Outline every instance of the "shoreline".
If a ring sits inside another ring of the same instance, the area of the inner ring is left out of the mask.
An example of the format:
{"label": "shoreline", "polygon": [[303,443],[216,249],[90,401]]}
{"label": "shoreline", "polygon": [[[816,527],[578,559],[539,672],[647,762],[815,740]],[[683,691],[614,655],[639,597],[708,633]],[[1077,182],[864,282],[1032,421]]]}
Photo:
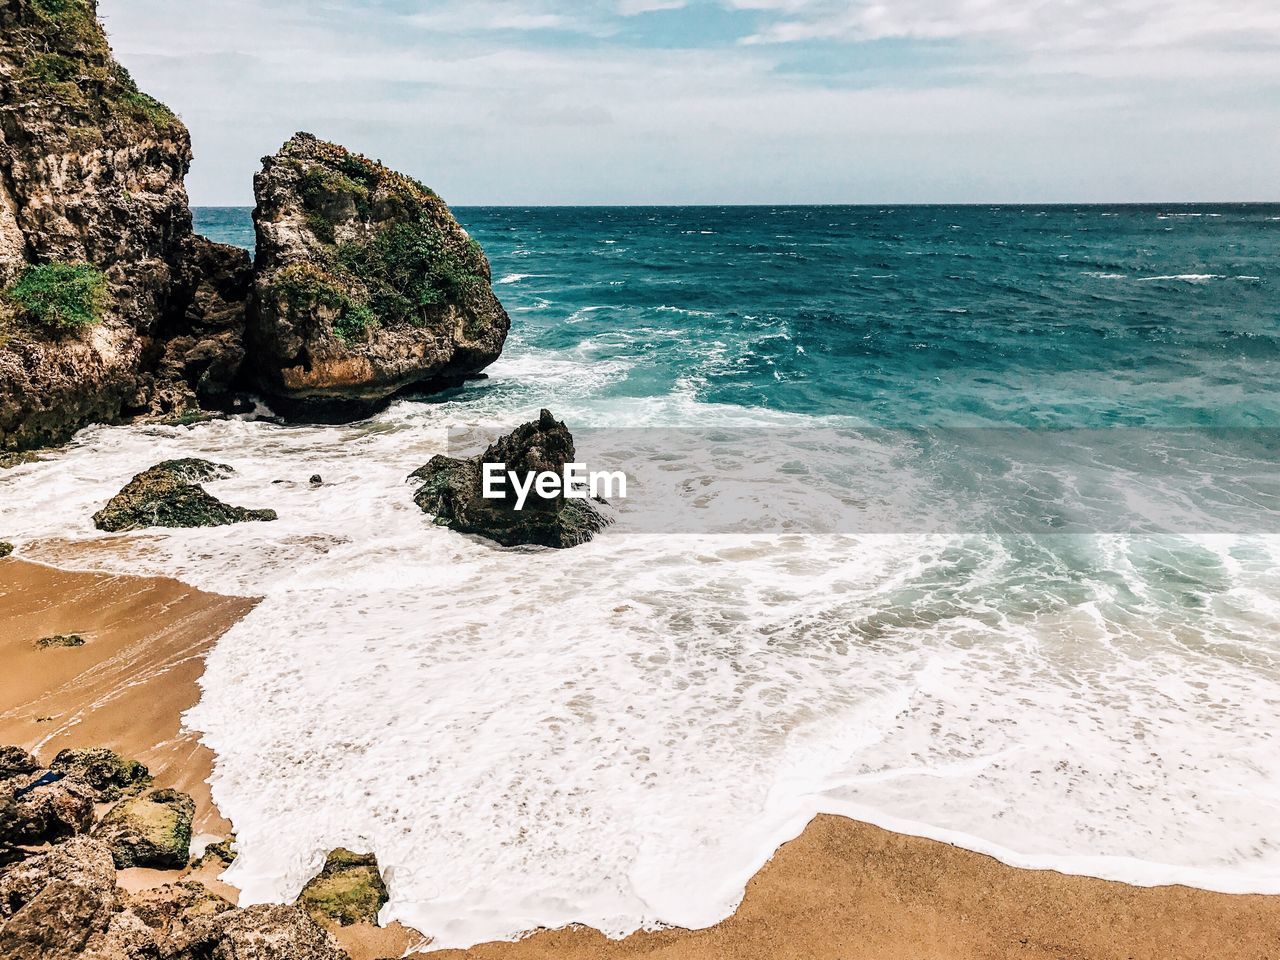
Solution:
{"label": "shoreline", "polygon": [[[1164,960],[1222,955],[1260,959],[1280,955],[1280,896],[1222,893],[1184,886],[1135,886],[1094,877],[1010,865],[989,855],[837,814],[820,814],[777,850],[747,884],[745,897],[731,916],[709,928],[639,932],[617,942],[583,926],[535,932],[523,939],[416,955],[425,958],[620,958],[636,956],[682,958],[799,956],[851,960],[1075,957]],[[181,714],[198,701],[205,654],[258,600],[205,593],[173,579],[73,571],[11,557],[0,561],[0,652],[14,668],[0,682],[0,743],[24,746],[48,760],[62,748],[106,746],[146,763],[157,781],[189,792],[197,802],[195,835],[225,837],[231,829],[208,794],[214,754],[182,727]],[[354,960],[400,955],[423,941],[412,930],[393,925],[333,930]],[[236,894],[217,880],[221,868],[192,872],[123,871],[121,887],[143,889],[184,877]],[[72,633],[85,636],[83,647],[39,649],[40,637]]]}

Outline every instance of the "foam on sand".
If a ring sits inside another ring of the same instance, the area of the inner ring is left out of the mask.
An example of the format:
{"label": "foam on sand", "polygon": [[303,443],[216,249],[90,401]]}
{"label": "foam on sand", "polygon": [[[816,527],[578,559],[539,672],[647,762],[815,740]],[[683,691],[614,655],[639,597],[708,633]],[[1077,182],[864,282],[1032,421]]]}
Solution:
{"label": "foam on sand", "polygon": [[[412,504],[403,478],[445,446],[445,427],[461,417],[509,427],[528,400],[504,386],[507,374],[573,385],[572,362],[527,352],[498,364],[484,403],[401,404],[369,422],[347,427],[287,427],[229,421],[184,428],[132,427],[86,431],[65,453],[0,474],[0,528],[29,555],[49,561],[176,575],[198,586],[265,599],[213,650],[190,723],[217,753],[213,796],[237,829],[241,852],[228,878],[251,901],[290,900],[333,846],[373,850],[387,869],[392,900],[384,912],[454,947],[575,921],[618,935],[659,924],[706,927],[732,912],[749,877],[817,811],[837,812],[991,853],[1006,861],[1147,884],[1181,882],[1223,891],[1280,892],[1280,852],[1271,840],[1280,810],[1280,762],[1269,734],[1280,692],[1274,648],[1280,545],[1275,537],[1170,538],[847,535],[640,536],[619,527],[569,554],[502,549],[437,528]],[[132,474],[161,459],[197,455],[235,466],[236,477],[208,485],[219,498],[277,508],[278,523],[102,536],[87,519]],[[586,419],[589,406],[644,422],[686,415],[705,424],[754,416],[682,396],[603,404],[569,392],[557,415]],[[700,461],[670,460],[673,488],[698,489]],[[719,470],[750,472],[759,451],[724,446]]]}

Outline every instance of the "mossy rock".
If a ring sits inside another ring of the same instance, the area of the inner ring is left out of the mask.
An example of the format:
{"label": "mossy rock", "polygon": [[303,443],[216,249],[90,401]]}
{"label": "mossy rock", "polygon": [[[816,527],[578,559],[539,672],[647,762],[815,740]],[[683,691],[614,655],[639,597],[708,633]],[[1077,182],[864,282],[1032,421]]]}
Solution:
{"label": "mossy rock", "polygon": [[371,854],[359,854],[339,847],[330,853],[321,872],[309,882],[298,897],[297,903],[319,923],[336,922],[342,927],[360,923],[376,924],[379,911],[388,901],[389,895],[380,873],[376,857]]}
{"label": "mossy rock", "polygon": [[8,557],[13,551],[13,545],[4,541],[0,541],[0,558]]}
{"label": "mossy rock", "polygon": [[153,527],[182,528],[209,527],[255,521],[275,521],[278,517],[274,510],[257,510],[229,505],[208,494],[198,483],[230,477],[233,472],[230,467],[198,459],[182,459],[162,462],[137,475],[93,517],[96,528],[109,532],[120,532]]}
{"label": "mossy rock", "polygon": [[58,753],[50,766],[85,785],[94,791],[95,797],[99,802],[109,802],[119,799],[124,793],[143,789],[150,781],[148,768],[142,763],[122,757],[114,751],[102,748],[80,750],[68,749]]}
{"label": "mossy rock", "polygon": [[29,463],[40,462],[42,450],[34,450],[12,451],[0,451],[0,470],[6,470]]}
{"label": "mossy rock", "polygon": [[61,634],[40,638],[35,645],[40,649],[61,648],[73,648],[85,646],[86,640],[81,634]]}
{"label": "mossy rock", "polygon": [[191,797],[177,790],[161,789],[125,800],[112,809],[94,831],[94,836],[109,845],[117,869],[144,867],[158,869],[180,869],[188,866],[195,805]]}
{"label": "mossy rock", "polygon": [[511,323],[492,289],[490,265],[481,247],[465,231],[442,200],[416,180],[342,147],[300,132],[268,159],[255,180],[255,220],[259,241],[255,263],[255,293],[249,319],[254,369],[273,410],[286,417],[333,422],[366,417],[405,389],[432,392],[462,383],[498,358]]}

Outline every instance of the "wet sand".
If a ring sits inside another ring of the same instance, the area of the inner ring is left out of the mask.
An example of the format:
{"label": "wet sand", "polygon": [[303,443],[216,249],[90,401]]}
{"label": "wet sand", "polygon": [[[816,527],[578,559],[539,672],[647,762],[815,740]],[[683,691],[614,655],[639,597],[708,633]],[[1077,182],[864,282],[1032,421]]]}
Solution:
{"label": "wet sand", "polygon": [[[256,600],[210,595],[173,580],[67,572],[13,559],[0,560],[0,682],[0,743],[24,746],[48,763],[60,749],[104,746],[146,764],[157,782],[189,793],[197,802],[195,833],[225,835],[230,828],[211,803],[208,781],[213,755],[181,727],[180,714],[197,702],[205,655],[219,637],[255,605]],[[41,638],[79,633],[85,646],[38,648]]]}
{"label": "wet sand", "polygon": [[614,941],[582,928],[542,932],[522,941],[420,955],[425,960],[619,960],[642,957],[651,960],[1004,960],[1275,960],[1280,957],[1280,897],[1223,895],[1182,887],[1138,888],[1107,881],[1010,867],[988,857],[935,841],[893,834],[872,825],[821,815],[795,840],[783,846],[750,883],[738,912],[718,925],[701,931],[669,930]]}
{"label": "wet sand", "polygon": [[[754,877],[736,914],[707,930],[665,930],[612,941],[584,927],[540,932],[522,941],[420,955],[435,960],[620,960],[641,957],[657,960],[1070,960],[1280,960],[1280,897],[1222,895],[1181,887],[1144,888],[1044,871],[1026,871],[940,842],[903,836],[842,818],[819,816]],[[204,594],[173,580],[70,573],[8,558],[0,566],[0,741],[32,748],[46,761],[64,747],[108,746],[148,764],[159,783],[184,789],[198,800],[197,831],[224,836],[230,828],[211,804],[207,783],[213,756],[181,728],[180,713],[196,702],[204,655],[220,635],[251,609],[255,601]],[[355,960],[400,956],[418,938],[411,930],[362,926],[333,931]],[[121,885],[133,890],[170,881],[178,875],[156,871],[123,871]],[[84,647],[38,649],[40,637],[79,632],[87,641]],[[214,867],[194,876],[235,900],[235,891],[220,884]]]}

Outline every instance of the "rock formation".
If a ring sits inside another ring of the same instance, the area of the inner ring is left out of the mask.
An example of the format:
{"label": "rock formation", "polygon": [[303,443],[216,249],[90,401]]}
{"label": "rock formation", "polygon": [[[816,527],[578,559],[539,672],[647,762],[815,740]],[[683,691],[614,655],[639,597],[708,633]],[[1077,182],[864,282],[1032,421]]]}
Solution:
{"label": "rock formation", "polygon": [[491,289],[489,261],[438,196],[416,181],[339,146],[299,133],[265,164],[255,179],[257,251],[254,306],[251,318],[250,351],[262,387],[281,412],[320,419],[343,419],[367,413],[406,388],[430,389],[455,383],[480,371],[500,355],[510,320]]}
{"label": "rock formation", "polygon": [[28,775],[9,778],[0,783],[0,843],[8,847],[56,842],[88,831],[93,822],[94,802],[92,791],[73,780],[56,773],[37,772]]}
{"label": "rock formation", "polygon": [[198,483],[227,478],[233,472],[230,467],[192,458],[162,462],[137,475],[92,518],[99,530],[118,532],[151,527],[206,527],[253,521],[272,521],[277,519],[276,511],[267,509],[253,510],[226,504],[206,492]]}
{"label": "rock formation", "polygon": [[41,769],[38,761],[27,751],[15,746],[2,746],[0,750],[0,781],[13,777],[33,773]]}
{"label": "rock formation", "polygon": [[161,789],[122,801],[112,809],[94,831],[94,837],[106,843],[118,868],[145,867],[160,869],[179,869],[186,866],[190,858],[190,844],[195,805],[190,796],[177,790]]}
{"label": "rock formation", "polygon": [[63,773],[77,780],[93,791],[95,802],[112,802],[129,792],[136,792],[150,782],[149,772],[146,766],[136,761],[124,758],[114,751],[102,748],[84,749],[66,749],[58,753],[50,765],[51,770]]}
{"label": "rock formation", "polygon": [[191,157],[188,130],[169,109],[141,91],[113,57],[97,18],[94,0],[10,0],[0,5],[0,298],[0,448],[15,449],[60,442],[89,422],[111,422],[167,403],[151,357],[164,351],[169,318],[185,317],[196,295],[214,282],[203,280],[207,261],[220,256],[193,238],[184,180]]}
{"label": "rock formation", "polygon": [[341,148],[300,133],[266,163],[256,179],[259,257],[255,266],[245,252],[194,236],[184,181],[191,159],[189,132],[169,109],[140,90],[112,55],[91,0],[0,0],[0,453],[57,444],[90,423],[118,423],[138,415],[184,418],[199,410],[247,410],[249,392],[264,392],[283,415],[341,420],[367,414],[402,389],[436,389],[476,374],[499,355],[510,322],[490,287],[488,261],[437,196],[415,181]]}
{"label": "rock formation", "polygon": [[377,924],[379,910],[389,901],[388,891],[381,876],[376,857],[371,854],[359,854],[340,848],[329,853],[322,871],[306,885],[298,897],[297,903],[319,923],[332,922],[345,926],[360,923]]}
{"label": "rock formation", "polygon": [[111,920],[116,898],[116,877],[110,854],[105,846],[89,838],[79,837],[10,867],[0,874],[0,956],[8,960],[71,960],[80,956],[92,939],[105,934]]}
{"label": "rock formation", "polygon": [[532,545],[566,548],[585,543],[612,522],[587,500],[566,498],[562,493],[544,499],[531,492],[523,508],[518,510],[509,484],[505,500],[483,498],[483,463],[501,463],[521,476],[546,472],[562,474],[565,463],[574,462],[575,452],[572,436],[563,422],[557,421],[549,411],[543,409],[538,420],[525,424],[491,444],[482,455],[464,459],[438,455],[410,476],[423,483],[413,498],[422,511],[434,515],[435,523],[463,533],[477,534],[507,546]]}
{"label": "rock formation", "polygon": [[13,545],[5,541],[0,541],[0,558],[8,557],[13,551]]}
{"label": "rock formation", "polygon": [[172,311],[161,328],[154,375],[155,387],[150,408],[163,412],[180,412],[190,410],[238,410],[246,406],[242,393],[247,386],[241,377],[245,354],[246,308],[252,285],[252,259],[246,250],[218,243],[196,235],[188,246],[181,277],[181,312]]}
{"label": "rock formation", "polygon": [[[334,939],[300,906],[263,905],[239,909],[198,881],[185,878],[131,895],[117,886],[117,867],[147,863],[174,869],[185,867],[190,827],[190,797],[168,789],[121,800],[87,837],[85,823],[73,834],[52,834],[31,841],[55,845],[41,850],[23,844],[4,846],[3,829],[25,838],[38,838],[43,814],[35,806],[17,810],[12,803],[14,792],[25,791],[19,799],[55,785],[72,785],[83,794],[92,821],[94,789],[103,794],[132,789],[146,780],[145,769],[106,750],[65,752],[61,770],[43,769],[34,757],[17,747],[0,747],[0,926],[0,956],[6,960],[348,960]],[[151,843],[141,839],[153,834],[175,841],[167,856],[120,859],[121,842],[134,855]],[[141,814],[141,806],[155,809]]]}

